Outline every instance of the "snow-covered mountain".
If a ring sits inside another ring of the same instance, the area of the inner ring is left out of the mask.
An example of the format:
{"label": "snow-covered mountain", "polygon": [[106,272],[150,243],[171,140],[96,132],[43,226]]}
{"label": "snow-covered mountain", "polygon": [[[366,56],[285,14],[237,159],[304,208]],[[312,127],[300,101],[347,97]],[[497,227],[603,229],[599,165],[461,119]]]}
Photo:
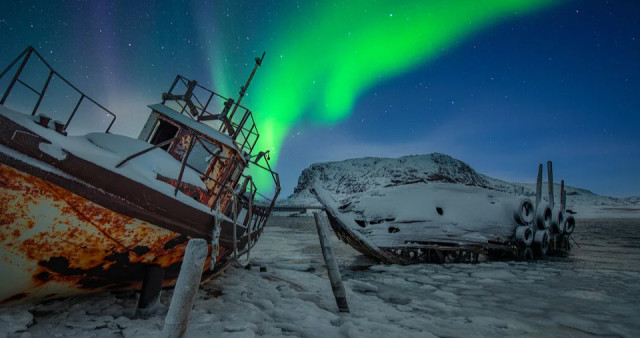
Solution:
{"label": "snow-covered mountain", "polygon": [[[278,205],[320,205],[309,190],[317,180],[325,189],[333,194],[336,199],[346,198],[350,195],[362,193],[381,187],[421,183],[440,182],[473,186],[510,193],[527,195],[535,198],[535,184],[527,183],[510,183],[478,173],[466,163],[445,154],[431,153],[433,154],[404,156],[399,158],[375,158],[371,157],[345,160],[338,162],[315,163],[301,173],[293,194],[287,198],[278,202]],[[640,217],[640,197],[619,198],[596,195],[588,190],[566,186],[568,208],[578,213],[580,217]],[[559,201],[560,184],[555,184],[555,201]],[[547,201],[547,182],[543,186],[543,199]]]}

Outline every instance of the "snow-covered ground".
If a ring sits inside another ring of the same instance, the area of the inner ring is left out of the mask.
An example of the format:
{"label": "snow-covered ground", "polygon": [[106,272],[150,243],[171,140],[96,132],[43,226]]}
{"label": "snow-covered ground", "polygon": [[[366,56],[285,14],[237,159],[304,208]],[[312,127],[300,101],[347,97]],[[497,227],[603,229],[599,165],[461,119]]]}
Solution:
{"label": "snow-covered ground", "polygon": [[[496,262],[476,264],[418,265],[407,266],[381,265],[370,261],[332,236],[347,294],[351,315],[338,314],[324,266],[312,218],[273,217],[260,241],[251,253],[252,269],[230,268],[221,277],[201,286],[190,320],[186,337],[206,337],[301,336],[305,337],[452,336],[588,336],[597,335],[635,337],[640,336],[640,323],[636,318],[640,310],[640,253],[639,220],[580,220],[574,234],[580,245],[567,257],[529,263],[515,262]],[[160,312],[149,319],[132,319],[137,300],[135,292],[115,294],[108,293],[48,302],[43,304],[0,308],[0,337],[156,337],[160,333],[172,291],[164,290]],[[260,272],[258,266],[267,267],[267,272]]]}

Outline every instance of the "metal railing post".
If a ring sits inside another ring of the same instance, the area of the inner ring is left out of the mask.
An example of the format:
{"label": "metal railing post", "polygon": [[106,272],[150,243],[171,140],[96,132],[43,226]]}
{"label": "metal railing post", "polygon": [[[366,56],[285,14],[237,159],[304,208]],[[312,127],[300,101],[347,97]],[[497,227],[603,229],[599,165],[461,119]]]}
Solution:
{"label": "metal railing post", "polygon": [[[213,202],[214,206],[220,199],[225,187],[229,181],[231,177],[231,173],[235,171],[237,169],[238,163],[234,160],[230,160],[233,161],[230,168],[232,169],[228,170],[228,174],[224,176],[224,179],[219,183],[221,184],[217,194]],[[226,163],[222,165],[224,166],[228,165]]]}
{"label": "metal railing post", "polygon": [[193,148],[195,143],[195,139],[197,136],[193,133],[191,133],[191,139],[187,150],[182,160],[182,162],[177,182],[176,187],[173,194],[177,196],[177,192],[179,191],[180,184],[181,184],[184,171],[188,158]]}
{"label": "metal railing post", "polygon": [[31,49],[34,48],[31,46],[29,46],[19,54],[0,74],[0,78],[4,77],[4,76],[17,62],[19,60]]}
{"label": "metal railing post", "polygon": [[11,81],[1,100],[0,101],[0,105],[4,104],[8,96],[19,77],[27,62],[33,51],[33,47],[28,47],[28,49],[27,53],[17,71]]}
{"label": "metal railing post", "polygon": [[[168,92],[168,94],[172,94],[172,92],[179,79],[180,75],[177,75],[174,80]],[[164,105],[166,101],[164,98],[162,101],[163,106]]]}
{"label": "metal railing post", "polygon": [[133,154],[126,158],[114,167],[118,168],[133,158],[139,156],[148,152],[166,145],[172,142],[176,139],[177,139],[177,135],[176,137],[166,140],[151,147],[143,150],[134,154]]}
{"label": "metal railing post", "polygon": [[245,124],[247,120],[249,115],[251,115],[251,111],[247,110],[242,118],[238,124],[237,123],[237,128],[235,132],[232,137],[233,140],[236,140],[237,136],[239,135]]}
{"label": "metal railing post", "polygon": [[73,110],[65,125],[63,130],[66,130],[68,127],[71,121],[75,115],[77,111],[85,96],[84,94],[81,94],[81,96]]}
{"label": "metal railing post", "polygon": [[116,116],[114,115],[112,115],[113,117],[108,127],[105,132],[108,133],[109,133],[111,128],[115,122],[116,120]]}
{"label": "metal railing post", "polygon": [[54,73],[53,71],[50,71],[47,79],[45,83],[41,92],[40,92],[38,100],[33,110],[31,115],[34,116],[41,103],[42,100],[47,89],[51,79]]}
{"label": "metal railing post", "polygon": [[205,110],[209,107],[208,106],[213,98],[214,94],[212,91],[205,105],[202,109],[200,116],[202,116],[206,113],[205,112],[209,113]]}

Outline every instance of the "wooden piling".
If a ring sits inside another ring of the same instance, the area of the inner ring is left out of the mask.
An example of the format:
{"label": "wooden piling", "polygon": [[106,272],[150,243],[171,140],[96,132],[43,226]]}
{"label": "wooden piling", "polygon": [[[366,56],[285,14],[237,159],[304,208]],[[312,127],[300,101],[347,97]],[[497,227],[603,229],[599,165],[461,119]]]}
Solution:
{"label": "wooden piling", "polygon": [[566,194],[564,180],[561,180],[560,197],[560,209],[563,213],[566,212]]}
{"label": "wooden piling", "polygon": [[547,164],[548,178],[548,188],[549,204],[552,209],[554,208],[554,196],[553,177],[552,162],[548,160]]}
{"label": "wooden piling", "polygon": [[183,337],[186,330],[190,312],[195,301],[198,291],[204,265],[208,252],[208,246],[206,240],[202,239],[190,239],[186,249],[181,268],[166,318],[161,337],[170,338],[179,337]]}
{"label": "wooden piling", "polygon": [[146,269],[135,316],[138,318],[147,318],[155,314],[158,307],[162,287],[162,283],[164,275],[164,270],[159,266],[152,266]]}
{"label": "wooden piling", "polygon": [[322,216],[319,212],[314,212],[314,217],[322,251],[323,256],[328,273],[333,293],[335,297],[339,312],[343,312],[350,313],[346,297],[346,293],[342,282],[341,277],[333,251],[332,245],[328,237],[328,233],[327,218]]}
{"label": "wooden piling", "polygon": [[539,167],[538,174],[536,184],[536,199],[535,203],[536,211],[540,204],[542,195],[542,185],[543,165],[539,163]]}

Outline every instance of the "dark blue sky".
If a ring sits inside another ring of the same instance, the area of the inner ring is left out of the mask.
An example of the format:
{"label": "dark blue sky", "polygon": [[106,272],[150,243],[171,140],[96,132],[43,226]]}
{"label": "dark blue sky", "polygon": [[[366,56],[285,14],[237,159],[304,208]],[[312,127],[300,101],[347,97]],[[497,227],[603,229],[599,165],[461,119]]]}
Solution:
{"label": "dark blue sky", "polygon": [[[285,196],[291,193],[301,170],[315,162],[367,156],[396,156],[442,152],[465,161],[478,171],[500,179],[533,182],[538,164],[553,159],[556,179],[565,179],[567,184],[614,196],[640,195],[640,74],[640,1],[570,1],[530,14],[517,16],[477,32],[455,44],[432,62],[376,85],[360,96],[349,119],[332,126],[318,126],[305,119],[296,125],[283,145],[278,166]],[[205,13],[224,7],[205,2],[138,1],[134,3],[19,1],[0,2],[0,65],[5,66],[27,45],[34,45],[60,73],[119,115],[114,131],[136,136],[148,112],[145,104],[156,103],[178,73],[197,79],[204,85],[216,88],[211,75],[212,58],[224,58],[225,51],[233,50],[235,60],[246,58],[250,67],[255,53],[245,42],[225,36],[226,30]],[[287,6],[265,3],[251,9],[233,33],[278,38],[264,32]],[[249,69],[240,65],[241,76],[222,86],[234,88],[245,79]],[[268,56],[278,52],[267,50]],[[252,107],[258,115],[260,107]]]}
{"label": "dark blue sky", "polygon": [[460,42],[433,63],[377,86],[359,100],[352,117],[347,121],[328,130],[304,126],[305,133],[286,144],[283,153],[312,149],[325,141],[332,144],[321,146],[323,151],[311,151],[302,158],[298,156],[291,164],[367,155],[396,157],[400,155],[442,152],[463,160],[480,172],[500,179],[532,182],[535,178],[538,163],[553,160],[556,179],[565,179],[567,184],[614,196],[640,195],[640,95],[640,1],[576,1],[525,17],[504,22]]}

